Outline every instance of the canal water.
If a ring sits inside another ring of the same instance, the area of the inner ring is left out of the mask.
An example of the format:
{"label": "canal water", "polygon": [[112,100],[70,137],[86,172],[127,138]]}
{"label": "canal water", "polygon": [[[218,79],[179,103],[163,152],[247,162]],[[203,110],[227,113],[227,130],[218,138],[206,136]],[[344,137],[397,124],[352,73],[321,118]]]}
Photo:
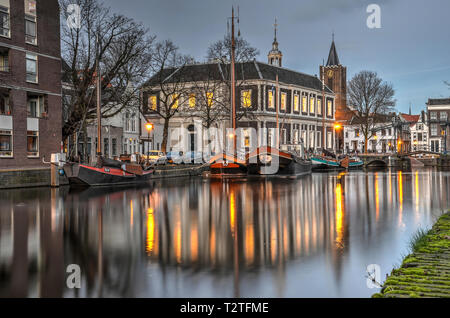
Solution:
{"label": "canal water", "polygon": [[[414,170],[317,174],[297,179],[276,179],[205,180],[201,178],[157,181],[149,187],[128,189],[94,188],[81,191],[62,189],[27,189],[0,191],[0,297],[369,297],[380,289],[367,287],[367,265],[376,264],[381,270],[381,281],[408,252],[410,239],[419,228],[428,229],[441,212],[449,209],[450,173],[431,170]],[[69,289],[66,282],[76,282],[77,266],[67,269],[71,263],[80,267],[80,288]]]}

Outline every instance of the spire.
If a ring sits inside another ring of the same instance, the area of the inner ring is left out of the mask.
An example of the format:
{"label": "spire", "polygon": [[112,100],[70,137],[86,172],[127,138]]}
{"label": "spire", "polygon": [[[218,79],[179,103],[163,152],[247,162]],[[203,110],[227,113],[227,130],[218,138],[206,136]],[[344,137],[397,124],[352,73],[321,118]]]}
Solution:
{"label": "spire", "polygon": [[282,65],[282,54],[280,50],[279,50],[277,38],[277,31],[278,23],[277,25],[277,20],[275,17],[274,32],[274,40],[272,44],[272,50],[269,52],[268,57],[268,62],[269,64],[281,67]]}
{"label": "spire", "polygon": [[335,44],[334,39],[334,33],[333,31],[332,38],[332,42],[331,46],[327,63],[327,66],[335,66],[340,65],[339,59],[337,53]]}

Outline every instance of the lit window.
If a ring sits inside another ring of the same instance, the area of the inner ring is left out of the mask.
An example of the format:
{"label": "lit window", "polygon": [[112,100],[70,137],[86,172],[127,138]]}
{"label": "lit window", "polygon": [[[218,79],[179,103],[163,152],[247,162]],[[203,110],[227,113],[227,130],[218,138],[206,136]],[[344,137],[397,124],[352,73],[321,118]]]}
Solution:
{"label": "lit window", "polygon": [[9,0],[3,0],[1,1],[0,2],[0,34],[1,36],[10,37],[10,7]]}
{"label": "lit window", "polygon": [[195,94],[190,94],[189,99],[189,107],[191,108],[195,108],[196,104],[196,98]]}
{"label": "lit window", "polygon": [[171,101],[172,107],[173,109],[177,109],[179,105],[179,98],[178,94],[173,94],[172,97],[172,103]]}
{"label": "lit window", "polygon": [[13,153],[12,148],[12,131],[10,130],[0,130],[0,157],[12,157]]}
{"label": "lit window", "polygon": [[36,0],[25,0],[25,39],[26,43],[35,44],[37,44],[37,33],[36,12]]}
{"label": "lit window", "polygon": [[213,92],[207,92],[206,95],[207,99],[207,103],[208,107],[212,107],[214,102],[213,98],[214,96]]}
{"label": "lit window", "polygon": [[307,98],[308,97],[304,96],[302,98],[302,111],[303,113],[307,113]]}
{"label": "lit window", "polygon": [[327,102],[327,116],[331,117],[332,115],[332,102],[333,101],[329,100]]}
{"label": "lit window", "polygon": [[286,111],[286,104],[287,94],[285,93],[281,93],[281,110]]}
{"label": "lit window", "polygon": [[39,147],[38,132],[36,131],[27,131],[27,156],[30,157],[39,157]]}
{"label": "lit window", "polygon": [[9,102],[9,97],[1,97],[0,95],[0,115],[11,115],[11,110]]}
{"label": "lit window", "polygon": [[322,115],[322,100],[318,98],[317,101],[317,113],[318,115]]}
{"label": "lit window", "polygon": [[248,108],[252,106],[251,97],[251,90],[243,90],[241,93],[241,106],[244,108]]}
{"label": "lit window", "polygon": [[268,93],[268,108],[272,108],[272,110],[275,106],[274,105],[274,95],[272,90],[271,89]]}
{"label": "lit window", "polygon": [[26,78],[27,82],[37,83],[38,81],[38,60],[37,55],[31,54],[26,54]]}
{"label": "lit window", "polygon": [[299,95],[294,95],[294,111],[297,112],[299,111]]}
{"label": "lit window", "polygon": [[157,96],[155,95],[151,95],[153,96],[149,96],[148,105],[149,103],[149,109],[152,110],[156,111],[157,109]]}
{"label": "lit window", "polygon": [[310,113],[313,114],[315,113],[315,99],[316,98],[312,97],[310,99]]}
{"label": "lit window", "polygon": [[1,52],[0,53],[0,72],[9,72],[9,52],[7,49]]}

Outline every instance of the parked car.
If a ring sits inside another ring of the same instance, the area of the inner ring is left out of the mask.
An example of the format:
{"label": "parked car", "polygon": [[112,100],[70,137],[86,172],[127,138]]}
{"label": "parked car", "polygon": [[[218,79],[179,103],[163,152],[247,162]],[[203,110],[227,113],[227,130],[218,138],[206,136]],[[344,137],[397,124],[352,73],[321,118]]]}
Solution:
{"label": "parked car", "polygon": [[163,165],[167,164],[167,159],[166,154],[165,156],[163,152],[160,151],[152,150],[142,156],[142,160],[145,164],[147,162],[152,165]]}
{"label": "parked car", "polygon": [[200,164],[204,163],[203,156],[204,155],[200,152],[190,151],[183,156],[183,159],[184,163],[189,164]]}
{"label": "parked car", "polygon": [[168,163],[177,164],[182,164],[183,162],[183,152],[181,151],[171,151],[166,154],[167,160]]}

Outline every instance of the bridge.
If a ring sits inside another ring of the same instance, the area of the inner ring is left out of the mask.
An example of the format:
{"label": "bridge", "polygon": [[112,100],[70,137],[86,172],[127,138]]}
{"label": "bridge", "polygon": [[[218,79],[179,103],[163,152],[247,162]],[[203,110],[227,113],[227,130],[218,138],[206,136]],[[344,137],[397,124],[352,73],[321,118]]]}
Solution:
{"label": "bridge", "polygon": [[450,156],[438,153],[425,151],[417,151],[415,152],[404,153],[388,154],[360,154],[358,155],[364,163],[364,166],[369,168],[372,167],[387,167],[408,168],[412,167],[435,166],[450,166]]}

